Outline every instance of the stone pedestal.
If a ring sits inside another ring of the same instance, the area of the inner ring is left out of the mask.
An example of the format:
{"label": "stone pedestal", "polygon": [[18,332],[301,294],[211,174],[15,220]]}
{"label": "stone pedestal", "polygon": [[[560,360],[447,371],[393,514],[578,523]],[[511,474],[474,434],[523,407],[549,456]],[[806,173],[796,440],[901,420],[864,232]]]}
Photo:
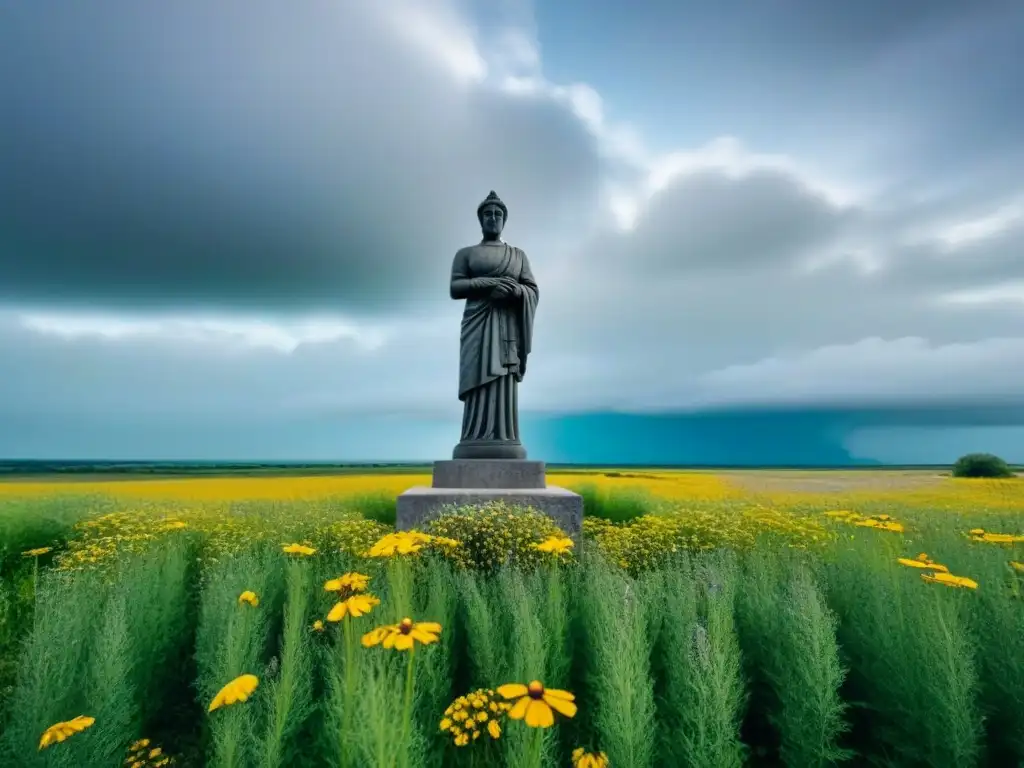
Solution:
{"label": "stone pedestal", "polygon": [[544,462],[518,459],[458,459],[434,462],[432,487],[420,486],[410,488],[398,496],[396,528],[400,530],[420,528],[447,505],[476,506],[499,500],[516,506],[531,507],[550,516],[559,527],[574,539],[578,539],[582,523],[583,501],[581,496],[566,489],[546,484]]}
{"label": "stone pedestal", "polygon": [[525,447],[517,440],[513,441],[495,440],[474,440],[470,441],[463,441],[456,445],[453,451],[453,460],[467,460],[474,459],[525,460],[527,455]]}

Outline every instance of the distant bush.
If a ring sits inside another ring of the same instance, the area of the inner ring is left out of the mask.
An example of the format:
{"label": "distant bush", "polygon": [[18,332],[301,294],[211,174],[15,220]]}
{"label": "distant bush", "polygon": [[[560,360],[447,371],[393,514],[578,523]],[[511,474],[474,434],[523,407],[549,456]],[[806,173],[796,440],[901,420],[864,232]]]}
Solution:
{"label": "distant bush", "polygon": [[383,491],[379,492],[355,494],[346,500],[347,505],[358,512],[365,519],[391,526],[395,525],[396,519],[397,500],[393,493]]}
{"label": "distant bush", "polygon": [[[604,519],[614,523],[624,523],[634,520],[653,511],[654,504],[650,493],[640,488],[613,489],[601,488],[591,483],[571,488],[584,498],[584,516]],[[617,473],[608,473],[611,477]]]}
{"label": "distant bush", "polygon": [[1012,477],[1014,474],[1005,461],[999,457],[989,453],[972,453],[960,457],[954,465],[952,472],[954,477],[971,478],[1001,478]]}

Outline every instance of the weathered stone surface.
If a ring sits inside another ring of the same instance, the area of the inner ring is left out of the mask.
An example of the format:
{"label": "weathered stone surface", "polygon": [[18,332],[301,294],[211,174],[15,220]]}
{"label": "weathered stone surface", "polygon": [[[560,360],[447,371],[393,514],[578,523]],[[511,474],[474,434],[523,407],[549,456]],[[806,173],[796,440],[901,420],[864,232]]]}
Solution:
{"label": "weathered stone surface", "polygon": [[463,405],[461,440],[453,451],[453,459],[526,459],[527,453],[519,434],[518,385],[524,378],[532,345],[534,319],[539,299],[539,289],[525,251],[502,241],[500,237],[508,216],[508,207],[492,190],[476,211],[483,236],[479,243],[461,248],[456,253],[452,263],[450,293],[452,299],[465,301],[460,333],[458,396]]}
{"label": "weathered stone surface", "polygon": [[570,490],[546,484],[544,462],[526,460],[526,451],[519,436],[518,385],[523,379],[532,345],[534,319],[540,292],[525,251],[502,242],[500,236],[508,216],[508,208],[493,191],[476,209],[482,233],[481,243],[458,249],[451,268],[450,298],[465,301],[460,337],[459,399],[464,403],[461,438],[453,453],[453,460],[435,462],[432,487],[412,487],[397,497],[397,530],[421,528],[446,507],[472,507],[500,501],[513,506],[531,507],[551,517],[559,527],[578,542],[582,526],[583,498]]}
{"label": "weathered stone surface", "polygon": [[579,539],[583,514],[583,498],[578,494],[558,486],[530,489],[517,489],[443,488],[415,486],[398,495],[396,529],[401,530],[420,528],[448,505],[477,506],[496,501],[502,501],[511,505],[531,507],[550,516],[559,527],[574,539]]}
{"label": "weathered stone surface", "polygon": [[463,489],[499,489],[503,488],[516,489],[546,489],[545,464],[541,461],[488,459],[455,460],[439,461],[434,463],[432,484],[434,488]]}

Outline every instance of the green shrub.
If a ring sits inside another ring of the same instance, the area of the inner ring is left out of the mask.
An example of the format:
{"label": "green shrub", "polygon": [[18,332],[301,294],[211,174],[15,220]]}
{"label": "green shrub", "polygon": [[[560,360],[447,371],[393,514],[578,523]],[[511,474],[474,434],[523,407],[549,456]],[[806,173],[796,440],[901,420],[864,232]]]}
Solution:
{"label": "green shrub", "polygon": [[424,533],[455,539],[462,543],[448,556],[459,566],[485,570],[494,570],[503,566],[533,566],[549,560],[552,556],[537,550],[532,546],[553,535],[565,535],[549,516],[531,508],[521,508],[501,502],[492,502],[477,506],[450,507],[426,525]]}
{"label": "green shrub", "polygon": [[954,465],[952,472],[954,477],[969,478],[1001,478],[1012,477],[1014,474],[1005,461],[999,457],[989,453],[972,453],[960,457]]}
{"label": "green shrub", "polygon": [[348,501],[349,505],[358,512],[361,517],[387,525],[394,526],[396,521],[396,513],[397,501],[394,493],[382,492],[353,495]]}
{"label": "green shrub", "polygon": [[655,503],[649,492],[639,488],[634,488],[610,490],[602,489],[593,484],[584,484],[572,489],[583,497],[585,517],[602,519],[617,523],[629,522],[651,512]]}

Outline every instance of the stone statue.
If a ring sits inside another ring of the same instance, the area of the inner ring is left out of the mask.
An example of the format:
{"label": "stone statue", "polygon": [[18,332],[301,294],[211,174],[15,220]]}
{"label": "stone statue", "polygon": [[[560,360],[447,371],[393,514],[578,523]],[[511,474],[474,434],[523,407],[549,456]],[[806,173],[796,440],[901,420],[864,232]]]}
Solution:
{"label": "stone statue", "polygon": [[461,440],[453,452],[453,459],[525,459],[527,455],[519,436],[517,386],[524,376],[531,347],[534,317],[538,301],[538,288],[525,252],[502,241],[500,237],[508,216],[507,206],[492,191],[478,207],[477,214],[483,237],[481,243],[459,249],[453,260],[450,289],[451,299],[466,300],[461,326],[459,386],[458,395],[464,406]]}

